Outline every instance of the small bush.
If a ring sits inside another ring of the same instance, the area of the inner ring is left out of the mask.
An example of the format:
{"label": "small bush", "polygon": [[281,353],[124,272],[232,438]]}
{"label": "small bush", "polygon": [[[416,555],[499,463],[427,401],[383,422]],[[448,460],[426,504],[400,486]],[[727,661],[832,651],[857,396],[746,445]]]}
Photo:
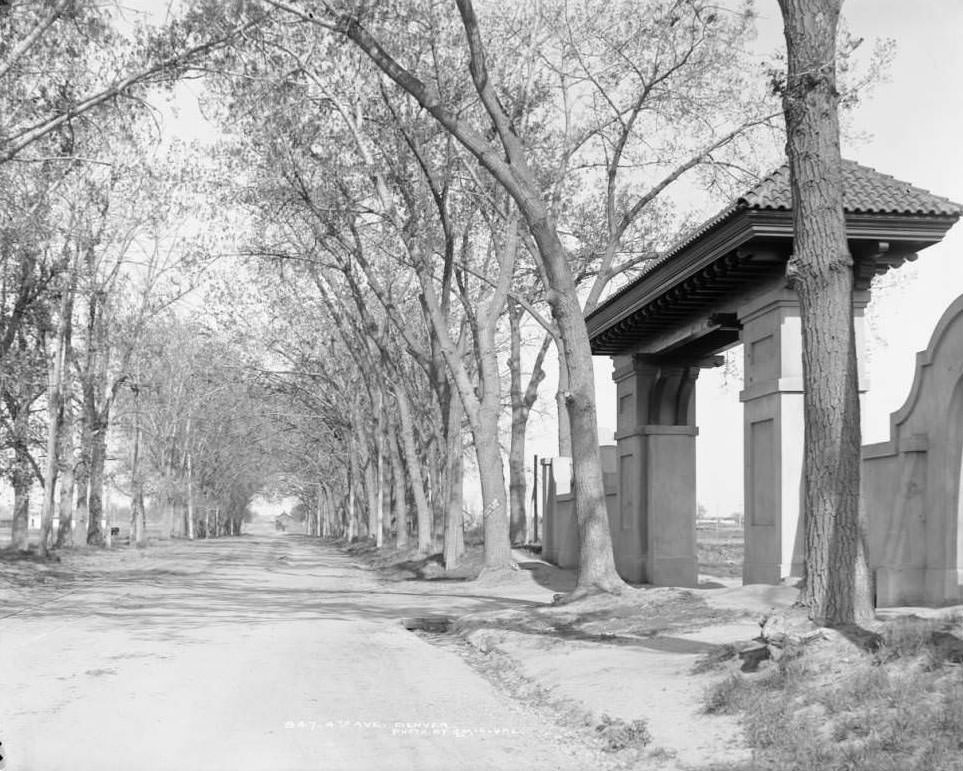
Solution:
{"label": "small bush", "polygon": [[708,714],[731,714],[745,709],[745,696],[750,687],[744,678],[736,674],[732,674],[708,687],[705,692],[703,700],[703,711]]}
{"label": "small bush", "polygon": [[821,771],[825,769],[846,769],[850,771],[902,771],[909,768],[930,771],[963,771],[963,669],[951,663],[956,638],[944,631],[947,622],[923,622],[918,619],[898,622],[882,630],[882,645],[876,654],[860,652],[841,644],[818,646],[787,662],[781,660],[761,676],[743,677],[734,674],[707,691],[705,706],[707,712],[743,712],[744,734],[755,755],[753,764],[741,767]]}
{"label": "small bush", "polygon": [[725,663],[735,658],[738,652],[736,646],[729,644],[717,645],[710,651],[698,659],[692,669],[692,674],[702,674],[717,670],[722,667]]}
{"label": "small bush", "polygon": [[629,748],[642,749],[652,741],[645,720],[634,720],[630,722],[603,714],[595,730],[603,741],[605,752],[618,752]]}

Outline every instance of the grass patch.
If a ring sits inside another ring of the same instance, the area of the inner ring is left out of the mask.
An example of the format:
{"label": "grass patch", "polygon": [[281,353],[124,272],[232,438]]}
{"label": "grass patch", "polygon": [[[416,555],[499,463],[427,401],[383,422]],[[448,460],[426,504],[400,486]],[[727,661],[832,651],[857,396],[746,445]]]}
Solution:
{"label": "grass patch", "polygon": [[704,598],[684,589],[656,587],[643,589],[627,588],[619,595],[594,594],[566,604],[538,605],[469,614],[458,620],[455,628],[464,633],[483,628],[507,630],[562,639],[579,640],[617,645],[637,645],[639,640],[699,629],[711,624],[728,622],[742,616],[736,611],[711,607]]}
{"label": "grass patch", "polygon": [[907,768],[946,771],[963,769],[963,669],[954,659],[963,644],[963,629],[958,618],[930,620],[910,619],[894,621],[880,629],[882,643],[875,652],[862,651],[838,635],[808,646],[799,656],[780,659],[753,676],[732,671],[705,692],[704,711],[715,714],[742,713],[745,737],[755,756],[752,762],[734,769],[792,769],[802,771],[845,769],[852,771],[902,771]]}
{"label": "grass patch", "polygon": [[744,533],[742,528],[730,526],[697,524],[697,549],[698,569],[700,574],[723,578],[741,577],[744,558]]}
{"label": "grass patch", "polygon": [[652,738],[645,720],[627,721],[621,718],[614,718],[604,713],[595,729],[597,734],[602,741],[604,750],[608,752],[619,752],[626,749],[642,749],[650,743]]}
{"label": "grass patch", "polygon": [[739,654],[736,646],[732,644],[723,644],[717,646],[711,651],[698,659],[690,672],[695,675],[708,673],[720,669],[728,662],[732,660]]}
{"label": "grass patch", "polygon": [[459,559],[458,565],[449,570],[444,569],[442,553],[433,553],[429,555],[419,554],[415,545],[407,546],[401,549],[387,545],[379,550],[375,545],[374,539],[358,539],[344,548],[345,552],[380,572],[383,577],[395,580],[424,580],[463,581],[476,579],[484,566],[484,552],[481,546],[469,545]]}

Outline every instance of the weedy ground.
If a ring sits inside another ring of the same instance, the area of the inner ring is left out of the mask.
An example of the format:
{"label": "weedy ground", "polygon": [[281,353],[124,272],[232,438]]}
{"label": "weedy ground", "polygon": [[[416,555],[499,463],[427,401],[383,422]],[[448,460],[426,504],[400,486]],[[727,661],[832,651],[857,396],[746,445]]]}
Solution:
{"label": "weedy ground", "polygon": [[856,771],[958,771],[963,768],[963,616],[956,614],[933,618],[904,617],[882,624],[873,636],[831,632],[825,638],[785,653],[778,662],[771,662],[753,674],[740,671],[733,651],[723,649],[699,663],[703,670],[717,668],[722,677],[705,692],[704,709],[709,714],[739,714],[754,758],[745,764],[718,766],[729,770],[772,769],[806,771],[845,769]]}

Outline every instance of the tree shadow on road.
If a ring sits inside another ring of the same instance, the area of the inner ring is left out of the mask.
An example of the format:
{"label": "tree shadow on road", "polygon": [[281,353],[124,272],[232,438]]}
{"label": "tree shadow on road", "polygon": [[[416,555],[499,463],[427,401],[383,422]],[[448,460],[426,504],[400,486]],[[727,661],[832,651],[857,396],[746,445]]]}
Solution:
{"label": "tree shadow on road", "polygon": [[563,569],[542,561],[532,560],[518,563],[520,569],[528,571],[537,584],[558,593],[568,593],[574,590],[576,583],[576,575],[574,570]]}
{"label": "tree shadow on road", "polygon": [[383,586],[353,566],[349,558],[331,551],[318,552],[271,548],[255,541],[231,542],[223,538],[223,545],[201,544],[198,551],[207,551],[209,569],[188,564],[153,563],[142,568],[128,565],[122,569],[98,570],[72,577],[68,593],[54,601],[25,608],[18,615],[23,618],[93,619],[110,629],[125,629],[168,639],[189,638],[191,631],[210,625],[280,625],[295,621],[399,621],[403,618],[441,613],[451,615],[534,605],[531,601],[491,595],[404,590],[408,585]]}

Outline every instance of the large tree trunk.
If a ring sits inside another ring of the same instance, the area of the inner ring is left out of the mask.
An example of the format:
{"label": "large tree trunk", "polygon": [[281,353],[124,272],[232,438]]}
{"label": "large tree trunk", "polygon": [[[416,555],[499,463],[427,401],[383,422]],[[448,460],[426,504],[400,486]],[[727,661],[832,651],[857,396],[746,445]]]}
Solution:
{"label": "large tree trunk", "polygon": [[60,444],[60,498],[58,507],[59,517],[59,524],[56,542],[57,548],[73,546],[73,531],[75,479],[73,408],[68,394],[63,403],[63,418],[61,432],[62,438]]}
{"label": "large tree trunk", "polygon": [[532,198],[522,209],[538,246],[550,283],[557,291],[549,294],[549,303],[565,346],[565,357],[559,364],[567,376],[568,390],[564,394],[571,431],[575,503],[579,545],[577,586],[573,598],[595,591],[619,592],[626,586],[616,572],[606,506],[598,436],[594,376],[591,347],[574,283],[553,221],[540,200]]}
{"label": "large tree trunk", "polygon": [[147,544],[146,529],[146,516],[144,500],[144,482],[140,467],[140,444],[141,434],[135,407],[134,423],[134,443],[132,451],[131,472],[132,490],[131,513],[131,532],[130,543],[142,549]]}
{"label": "large tree trunk", "polygon": [[378,486],[376,478],[376,469],[374,459],[369,453],[368,462],[364,470],[364,484],[366,496],[366,501],[367,513],[366,522],[367,536],[377,538],[376,533],[378,529],[377,519],[378,499]]}
{"label": "large tree trunk", "polygon": [[319,484],[319,511],[321,514],[321,529],[320,533],[321,537],[326,539],[331,537],[333,526],[333,508],[330,494],[323,484]]}
{"label": "large tree trunk", "polygon": [[418,270],[424,304],[428,310],[434,332],[449,369],[471,429],[478,466],[483,508],[484,548],[484,565],[487,570],[507,568],[512,564],[504,465],[500,447],[498,422],[501,409],[501,388],[495,346],[497,320],[506,303],[517,249],[517,231],[513,217],[506,229],[506,243],[498,250],[499,275],[496,287],[489,300],[478,308],[473,326],[478,372],[477,384],[472,382],[447,329],[447,319],[442,315],[441,306],[433,288],[433,279],[424,268]]}
{"label": "large tree trunk", "polygon": [[425,493],[421,462],[418,456],[415,440],[414,425],[408,395],[403,386],[395,390],[399,419],[399,430],[406,466],[415,504],[417,523],[417,545],[419,554],[429,554],[432,548],[432,513]]}
{"label": "large tree trunk", "polygon": [[401,454],[398,447],[398,439],[395,431],[390,431],[387,440],[389,460],[391,468],[393,491],[393,511],[395,519],[396,537],[396,548],[403,549],[408,546],[407,498],[404,467],[401,460]]}
{"label": "large tree trunk", "polygon": [[568,372],[564,364],[566,355],[564,345],[560,340],[556,340],[557,355],[559,364],[558,369],[558,387],[555,395],[555,399],[558,428],[558,456],[563,457],[572,457],[572,448],[571,425],[569,415],[569,410],[566,395],[568,391]]}
{"label": "large tree trunk", "polygon": [[512,543],[516,545],[525,544],[528,540],[528,524],[526,508],[527,500],[527,488],[525,470],[525,452],[526,426],[517,415],[513,407],[512,429],[509,453],[509,475],[510,519],[510,538]]}
{"label": "large tree trunk", "polygon": [[356,496],[354,479],[354,475],[349,470],[348,479],[347,510],[347,540],[349,544],[354,541],[357,533],[356,528]]}
{"label": "large tree trunk", "polygon": [[20,411],[14,421],[14,465],[11,476],[14,495],[14,501],[11,546],[24,552],[28,547],[29,509],[29,496],[34,477],[29,459],[26,438],[28,429],[27,422],[27,409]]}
{"label": "large tree trunk", "polygon": [[452,394],[448,401],[445,430],[447,449],[446,467],[447,471],[447,494],[443,554],[445,569],[451,569],[457,565],[459,557],[464,553],[463,508],[463,447],[461,429],[463,409],[460,399]]}
{"label": "large tree trunk", "polygon": [[326,534],[325,532],[327,523],[324,518],[324,493],[319,483],[318,488],[318,495],[317,506],[315,509],[315,516],[318,526],[318,530],[317,534],[318,538],[323,538]]}
{"label": "large tree trunk", "polygon": [[93,431],[90,461],[90,468],[88,498],[88,516],[87,545],[105,545],[104,533],[101,522],[104,515],[103,497],[107,434],[107,419],[99,420]]}
{"label": "large tree trunk", "polygon": [[544,358],[552,341],[551,335],[546,335],[536,356],[528,385],[523,390],[521,367],[521,328],[522,308],[514,300],[509,300],[510,336],[510,393],[512,412],[510,445],[509,450],[509,483],[511,538],[513,544],[525,543],[531,539],[526,511],[527,504],[525,466],[527,424],[531,409],[536,400],[539,386],[545,375],[543,367]]}
{"label": "large tree trunk", "polygon": [[858,379],[852,306],[853,264],[847,245],[843,207],[835,63],[835,41],[841,0],[780,0],[788,53],[788,76],[783,96],[794,207],[794,253],[788,265],[789,277],[800,298],[803,347],[805,438],[803,478],[806,545],[806,600],[811,618],[819,624],[863,623],[873,618],[872,595],[859,510],[860,446]]}
{"label": "large tree trunk", "polygon": [[186,455],[187,496],[186,511],[186,534],[189,540],[195,539],[195,513],[193,481],[192,454],[189,450]]}
{"label": "large tree trunk", "polygon": [[527,537],[525,462],[525,444],[527,423],[529,408],[525,403],[522,388],[521,363],[521,309],[517,304],[509,299],[510,341],[509,367],[510,376],[511,426],[509,452],[509,494],[510,516],[510,539],[513,544],[526,543]]}
{"label": "large tree trunk", "polygon": [[131,504],[131,531],[130,544],[142,548],[146,545],[146,518],[143,487],[143,484],[137,484],[134,489]]}
{"label": "large tree trunk", "polygon": [[29,497],[32,479],[29,469],[25,470],[19,466],[13,473],[13,482],[14,500],[12,530],[11,547],[25,552],[28,547],[29,507]]}
{"label": "large tree trunk", "polygon": [[57,478],[59,467],[59,452],[64,426],[63,401],[66,357],[70,338],[70,321],[72,313],[72,292],[70,287],[65,287],[61,301],[57,333],[52,359],[48,397],[48,427],[47,450],[41,520],[40,553],[46,556],[51,545]]}
{"label": "large tree trunk", "polygon": [[616,572],[605,502],[598,436],[591,349],[574,281],[552,216],[540,194],[538,182],[527,161],[525,149],[495,91],[495,85],[488,74],[477,21],[471,0],[456,0],[470,48],[469,67],[476,90],[505,152],[496,151],[493,145],[441,101],[436,90],[431,89],[398,64],[356,19],[347,15],[338,18],[344,35],[356,43],[384,73],[410,94],[487,169],[516,202],[535,241],[548,285],[546,295],[564,347],[559,366],[567,375],[568,390],[563,393],[571,428],[577,522],[580,541],[578,575],[575,597],[593,591],[620,592],[625,585]]}
{"label": "large tree trunk", "polygon": [[163,538],[172,539],[177,535],[177,522],[175,502],[169,492],[165,492],[164,497],[164,504],[162,528],[162,532],[166,534]]}
{"label": "large tree trunk", "polygon": [[384,466],[384,398],[382,393],[379,389],[376,408],[377,412],[376,433],[374,445],[375,455],[375,504],[374,527],[377,548],[382,548],[384,544],[384,499],[385,495],[384,482],[385,471]]}
{"label": "large tree trunk", "polygon": [[93,441],[93,435],[88,415],[84,409],[81,416],[81,425],[80,448],[75,473],[76,505],[75,514],[77,523],[76,528],[86,540],[87,525],[89,518],[89,509],[88,502],[90,463]]}
{"label": "large tree trunk", "polygon": [[484,564],[487,569],[501,569],[512,564],[509,530],[508,511],[503,458],[498,439],[498,420],[499,406],[488,406],[482,408],[479,415],[479,427],[473,432],[483,504],[483,520],[485,544],[484,553]]}

